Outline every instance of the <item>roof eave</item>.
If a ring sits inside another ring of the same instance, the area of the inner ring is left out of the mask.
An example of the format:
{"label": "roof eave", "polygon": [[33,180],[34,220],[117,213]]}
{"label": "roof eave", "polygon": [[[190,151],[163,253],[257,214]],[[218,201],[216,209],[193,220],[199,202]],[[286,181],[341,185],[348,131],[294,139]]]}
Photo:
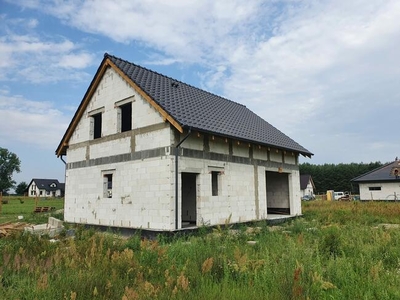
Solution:
{"label": "roof eave", "polygon": [[209,131],[208,131],[187,125],[182,125],[182,128],[188,130],[189,128],[193,131],[196,131],[204,133],[224,137],[222,138],[227,138],[237,140],[246,143],[254,144],[269,148],[276,148],[283,151],[287,151],[297,153],[302,155],[305,157],[309,157],[310,159],[312,155],[315,155],[313,153],[304,151],[301,151],[297,149],[293,149],[276,145],[271,144],[263,143],[256,141],[228,135],[223,135],[220,133]]}

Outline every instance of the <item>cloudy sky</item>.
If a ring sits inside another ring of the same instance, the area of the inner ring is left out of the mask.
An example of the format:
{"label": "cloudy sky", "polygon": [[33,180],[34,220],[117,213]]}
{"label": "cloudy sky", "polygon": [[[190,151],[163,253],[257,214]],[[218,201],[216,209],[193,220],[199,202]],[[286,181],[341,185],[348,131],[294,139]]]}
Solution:
{"label": "cloudy sky", "polygon": [[28,182],[33,178],[54,178],[64,181],[64,166],[54,152],[100,63],[106,52],[243,104],[316,155],[310,159],[302,157],[301,162],[308,162],[312,164],[389,161],[400,155],[399,117],[400,111],[400,1],[396,0],[320,0],[301,1],[293,0],[248,1],[236,0],[169,1],[153,0],[93,0],[89,1],[35,0],[0,0],[0,147],[8,149],[20,156],[22,172],[14,176],[14,180]]}

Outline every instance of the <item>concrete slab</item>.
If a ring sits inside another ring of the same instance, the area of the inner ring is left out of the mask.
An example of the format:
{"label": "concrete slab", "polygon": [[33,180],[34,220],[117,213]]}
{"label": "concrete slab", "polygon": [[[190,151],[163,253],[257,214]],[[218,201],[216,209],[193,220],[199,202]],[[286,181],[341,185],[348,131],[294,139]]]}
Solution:
{"label": "concrete slab", "polygon": [[49,237],[53,237],[57,235],[64,229],[63,223],[64,222],[53,217],[49,217],[48,222],[47,224],[43,224],[28,226],[24,228],[24,231],[27,232],[38,235],[48,235]]}

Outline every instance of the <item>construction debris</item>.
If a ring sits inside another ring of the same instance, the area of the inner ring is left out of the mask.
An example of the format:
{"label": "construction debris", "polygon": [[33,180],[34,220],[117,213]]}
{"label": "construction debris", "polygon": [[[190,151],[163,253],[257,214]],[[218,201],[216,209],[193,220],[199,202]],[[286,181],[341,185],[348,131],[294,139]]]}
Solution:
{"label": "construction debris", "polygon": [[0,238],[8,236],[13,233],[19,231],[23,231],[26,226],[30,224],[23,222],[18,222],[14,223],[12,222],[7,222],[5,223],[0,224]]}
{"label": "construction debris", "polygon": [[49,217],[48,219],[48,223],[47,224],[43,224],[28,226],[25,227],[25,232],[29,232],[33,234],[42,235],[48,235],[49,237],[53,237],[57,235],[64,229],[63,223],[64,222],[53,217]]}

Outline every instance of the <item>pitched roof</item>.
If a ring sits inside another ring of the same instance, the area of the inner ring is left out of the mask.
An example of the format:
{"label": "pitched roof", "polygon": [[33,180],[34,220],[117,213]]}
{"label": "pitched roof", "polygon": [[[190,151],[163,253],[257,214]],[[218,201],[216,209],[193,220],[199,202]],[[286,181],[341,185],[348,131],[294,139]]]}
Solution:
{"label": "pitched roof", "polygon": [[300,175],[300,188],[301,190],[305,190],[306,189],[309,182],[311,181],[311,183],[313,187],[314,188],[315,188],[311,175],[305,174],[304,175]]}
{"label": "pitched roof", "polygon": [[[33,179],[32,179],[28,186],[29,188],[33,182],[36,184],[37,188],[46,190],[47,191],[55,191],[60,189],[61,191],[65,190],[65,184],[63,183],[58,183],[60,182],[56,179],[39,179],[35,178]],[[51,186],[54,182],[56,186],[54,187]]]}
{"label": "pitched roof", "polygon": [[354,178],[350,181],[361,183],[359,182],[381,182],[396,181],[400,181],[400,177],[396,178],[395,173],[396,168],[398,171],[399,176],[400,174],[400,160],[396,160],[393,162],[389,163],[371,171]]}
{"label": "pitched roof", "polygon": [[100,79],[95,77],[101,77],[107,67],[112,67],[139,92],[174,126],[181,132],[186,128],[212,134],[267,146],[271,146],[300,153],[310,157],[312,153],[284,134],[243,105],[184,83],[116,57],[106,53],[102,62],[92,82],[56,152],[58,156],[65,154],[69,139],[77,123],[83,112],[79,116],[79,111],[84,109],[88,102],[92,92]]}

